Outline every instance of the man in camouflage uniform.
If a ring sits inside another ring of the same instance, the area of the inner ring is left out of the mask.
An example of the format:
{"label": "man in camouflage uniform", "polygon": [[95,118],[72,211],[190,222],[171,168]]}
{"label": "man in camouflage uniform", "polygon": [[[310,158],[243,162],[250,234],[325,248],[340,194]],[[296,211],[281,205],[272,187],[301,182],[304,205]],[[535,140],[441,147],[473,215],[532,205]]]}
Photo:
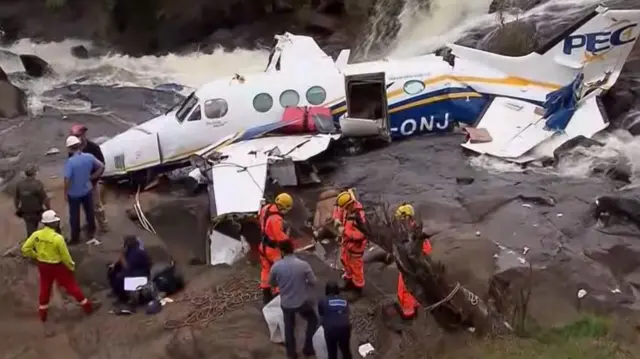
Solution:
{"label": "man in camouflage uniform", "polygon": [[16,215],[20,217],[24,220],[28,237],[38,229],[38,225],[40,221],[42,213],[46,210],[50,209],[50,202],[42,182],[36,178],[37,168],[36,164],[28,164],[24,171],[25,177],[17,183],[15,192],[14,203],[16,211]]}

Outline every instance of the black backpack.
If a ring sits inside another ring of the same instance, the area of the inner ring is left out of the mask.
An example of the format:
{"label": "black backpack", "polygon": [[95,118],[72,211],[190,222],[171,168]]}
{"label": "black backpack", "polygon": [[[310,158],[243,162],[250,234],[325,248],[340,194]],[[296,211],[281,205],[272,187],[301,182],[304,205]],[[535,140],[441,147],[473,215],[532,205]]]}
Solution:
{"label": "black backpack", "polygon": [[167,296],[172,295],[183,289],[185,284],[184,282],[184,278],[178,273],[174,262],[168,264],[158,265],[152,269],[152,281],[158,291],[166,293]]}

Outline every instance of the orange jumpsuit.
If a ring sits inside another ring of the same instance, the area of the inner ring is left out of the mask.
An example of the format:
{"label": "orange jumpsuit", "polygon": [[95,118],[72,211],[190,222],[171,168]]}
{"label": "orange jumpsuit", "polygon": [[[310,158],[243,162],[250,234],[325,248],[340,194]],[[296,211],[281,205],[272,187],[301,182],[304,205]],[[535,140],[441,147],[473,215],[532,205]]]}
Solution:
{"label": "orange jumpsuit", "polygon": [[[399,273],[398,282],[398,288],[397,288],[399,304],[402,312],[403,317],[407,318],[411,318],[415,315],[416,309],[419,305],[418,301],[414,297],[406,287],[403,278],[402,273]],[[432,247],[430,242],[428,239],[424,239],[423,246],[422,250],[425,255],[430,255],[432,251]]]}
{"label": "orange jumpsuit", "polygon": [[[271,288],[269,281],[269,277],[271,268],[274,263],[282,257],[278,246],[279,242],[289,240],[288,236],[284,230],[282,215],[275,204],[266,204],[260,211],[259,215],[262,234],[262,239],[259,248],[261,268],[260,281],[260,288],[265,289]],[[273,293],[278,294],[278,288],[273,288]]]}
{"label": "orange jumpsuit", "polygon": [[361,223],[366,223],[366,219],[362,205],[358,201],[354,201],[350,210],[344,210],[337,207],[332,215],[341,217],[339,219],[344,226],[344,230],[341,240],[341,261],[344,268],[344,273],[342,277],[347,281],[351,281],[356,288],[363,288],[365,284],[363,256],[367,243],[366,236],[358,229],[356,220]]}

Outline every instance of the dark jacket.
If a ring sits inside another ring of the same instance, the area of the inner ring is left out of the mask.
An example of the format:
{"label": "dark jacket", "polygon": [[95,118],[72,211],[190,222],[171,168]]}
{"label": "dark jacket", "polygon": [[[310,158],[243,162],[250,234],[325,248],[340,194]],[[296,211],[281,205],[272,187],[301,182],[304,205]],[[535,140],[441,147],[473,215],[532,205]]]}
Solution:
{"label": "dark jacket", "polygon": [[[99,145],[89,140],[87,140],[82,152],[91,154],[102,163],[104,164],[105,162],[104,156]],[[68,153],[68,157],[71,157],[72,153]]]}
{"label": "dark jacket", "polygon": [[140,248],[139,246],[135,246],[127,249],[125,253],[125,259],[128,267],[124,271],[124,276],[129,277],[135,277],[139,276],[150,277],[151,262],[145,250]]}
{"label": "dark jacket", "polygon": [[14,201],[15,206],[18,211],[23,214],[39,214],[43,211],[47,196],[44,185],[40,180],[32,177],[27,177],[18,182],[16,186]]}
{"label": "dark jacket", "polygon": [[347,301],[339,296],[327,296],[318,303],[318,311],[321,318],[321,323],[324,328],[342,328],[350,326],[349,315],[349,305]]}

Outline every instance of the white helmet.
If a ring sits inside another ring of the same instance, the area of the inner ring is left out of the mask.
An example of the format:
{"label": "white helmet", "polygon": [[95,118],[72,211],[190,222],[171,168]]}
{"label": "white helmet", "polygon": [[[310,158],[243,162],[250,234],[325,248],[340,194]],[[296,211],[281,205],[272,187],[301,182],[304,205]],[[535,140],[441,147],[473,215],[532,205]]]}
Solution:
{"label": "white helmet", "polygon": [[60,220],[55,211],[51,210],[46,210],[48,211],[43,212],[41,220],[41,222],[45,224],[59,222]]}
{"label": "white helmet", "polygon": [[75,146],[81,144],[81,142],[79,138],[75,136],[68,136],[66,140],[66,146],[67,148]]}

